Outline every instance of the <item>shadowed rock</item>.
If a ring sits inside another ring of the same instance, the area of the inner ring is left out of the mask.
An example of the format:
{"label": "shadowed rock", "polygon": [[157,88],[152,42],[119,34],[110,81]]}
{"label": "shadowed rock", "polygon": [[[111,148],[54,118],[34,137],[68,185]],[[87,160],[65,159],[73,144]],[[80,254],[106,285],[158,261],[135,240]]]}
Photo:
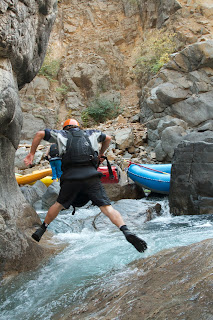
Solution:
{"label": "shadowed rock", "polygon": [[175,215],[180,215],[187,214],[191,215],[196,214],[212,214],[213,202],[213,177],[212,173],[213,169],[213,131],[208,131],[187,135],[183,142],[179,144],[175,151],[172,167],[170,192],[169,196],[170,212]]}
{"label": "shadowed rock", "polygon": [[36,213],[26,201],[19,188],[14,175],[14,163],[15,153],[19,143],[22,125],[22,113],[18,90],[23,87],[25,83],[29,82],[35,77],[41,66],[44,58],[51,29],[56,16],[57,4],[57,0],[47,0],[17,1],[1,0],[0,7],[0,113],[0,197],[1,201],[0,206],[0,272],[7,271],[14,271],[27,270],[33,267],[39,263],[44,255],[44,249],[33,242],[29,236],[27,229],[33,225],[41,222]]}

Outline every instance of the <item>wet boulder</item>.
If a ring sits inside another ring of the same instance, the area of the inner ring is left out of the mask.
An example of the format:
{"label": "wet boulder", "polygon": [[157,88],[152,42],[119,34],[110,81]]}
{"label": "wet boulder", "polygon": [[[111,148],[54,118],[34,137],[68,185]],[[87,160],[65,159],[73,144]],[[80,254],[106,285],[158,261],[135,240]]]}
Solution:
{"label": "wet boulder", "polygon": [[213,174],[212,176],[213,168],[213,131],[204,131],[206,132],[192,133],[184,138],[186,139],[181,142],[175,150],[175,153],[172,162],[171,180],[169,197],[170,211],[173,215],[192,214],[212,214],[213,202]]}

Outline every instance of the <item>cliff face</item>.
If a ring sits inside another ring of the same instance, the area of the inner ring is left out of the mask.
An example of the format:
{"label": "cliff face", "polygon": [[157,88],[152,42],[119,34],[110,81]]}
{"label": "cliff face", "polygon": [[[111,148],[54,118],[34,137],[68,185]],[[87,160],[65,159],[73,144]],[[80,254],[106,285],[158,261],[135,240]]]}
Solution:
{"label": "cliff face", "polygon": [[143,87],[140,100],[141,116],[141,122],[147,124],[148,144],[154,149],[157,161],[172,162],[172,167],[169,199],[170,199],[170,212],[177,215],[184,214],[202,214],[212,212],[213,196],[213,183],[211,174],[213,165],[212,155],[213,139],[213,109],[212,105],[213,93],[213,13],[213,5],[208,1],[182,1],[182,7],[167,21],[169,28],[173,22],[173,29],[177,35],[178,39],[182,39],[185,46],[171,57],[170,61]]}
{"label": "cliff face", "polygon": [[[22,108],[24,112],[24,127],[22,133],[22,139],[30,139],[38,129],[45,127],[60,127],[64,119],[68,116],[76,117],[82,123],[81,115],[92,99],[98,96],[101,98],[116,102],[122,108],[124,116],[129,107],[137,108],[139,103],[138,96],[141,96],[141,122],[146,122],[150,120],[149,114],[152,110],[149,105],[145,110],[143,105],[151,95],[149,91],[150,86],[141,92],[135,71],[136,61],[149,34],[149,30],[159,29],[163,27],[176,34],[176,43],[178,51],[190,44],[212,39],[212,7],[209,1],[192,0],[170,1],[166,0],[156,1],[131,0],[101,1],[96,0],[88,1],[65,1],[59,2],[58,15],[51,36],[48,49],[48,58],[45,63],[49,70],[49,76],[37,76],[34,81],[24,87],[21,91]],[[148,132],[150,147],[155,147],[160,138],[159,134],[155,135],[155,129]],[[158,160],[162,161],[162,153],[157,150]],[[29,128],[28,123],[34,121],[35,128]],[[58,67],[53,71],[53,63]],[[169,157],[167,152],[163,158]],[[160,118],[161,114],[153,115]]]}
{"label": "cliff face", "polygon": [[38,261],[38,255],[42,253],[42,249],[35,245],[25,233],[26,229],[34,223],[39,222],[36,213],[26,202],[16,182],[14,174],[14,162],[15,152],[19,143],[22,126],[22,118],[21,103],[19,98],[18,89],[22,87],[27,82],[31,81],[38,71],[43,61],[47,45],[47,41],[56,15],[56,1],[51,0],[47,1],[16,1],[2,0],[0,4],[0,110],[0,207],[0,272],[6,270],[24,270],[36,265]]}
{"label": "cliff face", "polygon": [[0,6],[1,21],[0,32],[0,52],[1,56],[9,59],[12,65],[13,72],[16,74],[18,87],[22,88],[25,84],[31,82],[39,70],[45,56],[50,32],[56,16],[56,7],[57,3],[55,0],[43,1],[14,1],[2,0]]}
{"label": "cliff face", "polygon": [[[82,124],[81,113],[88,105],[90,100],[98,96],[118,103],[124,111],[129,107],[137,106],[138,102],[137,94],[139,89],[134,70],[137,57],[142,45],[145,29],[160,27],[169,17],[181,7],[177,1],[148,1],[134,1],[129,0],[103,1],[96,0],[88,1],[72,1],[60,1],[58,11],[58,16],[52,32],[48,49],[49,63],[49,68],[52,60],[59,65],[57,76],[51,82],[44,77],[38,77],[21,91],[22,106],[24,113],[24,121],[29,118],[35,120],[43,121],[40,126],[50,125],[60,127],[60,122],[69,115],[77,118]],[[22,131],[22,139],[28,139],[27,130]]]}
{"label": "cliff face", "polygon": [[[51,61],[55,61],[59,66],[57,76],[51,82],[43,76],[38,77],[21,91],[22,105],[24,113],[28,118],[31,113],[31,118],[37,120],[42,111],[43,128],[45,125],[60,126],[60,121],[64,120],[68,114],[76,117],[82,124],[81,113],[88,103],[88,99],[96,96],[100,94],[106,94],[120,102],[120,91],[128,84],[132,84],[131,73],[129,70],[130,58],[133,54],[135,49],[135,44],[140,41],[142,34],[141,22],[138,8],[135,3],[129,6],[129,1],[98,1],[63,1],[59,3],[58,16],[52,32],[48,52]],[[28,139],[27,130],[23,130],[22,139]]]}
{"label": "cliff face", "polygon": [[209,1],[181,1],[182,7],[167,22],[168,28],[172,27],[177,37],[185,45],[178,52],[172,55],[171,59],[160,71],[156,76],[143,87],[140,98],[141,118],[141,122],[147,123],[149,144],[154,148],[156,155],[157,161],[171,161],[175,149],[180,141],[191,131],[199,131],[201,127],[205,126],[211,129],[212,111],[211,101],[213,92],[212,79],[213,71],[212,67],[213,51],[213,25],[212,20],[213,12],[213,8]]}
{"label": "cliff face", "polygon": [[[187,45],[212,39],[212,5],[210,1],[188,0],[175,1],[167,0],[153,1],[135,0],[89,1],[65,0],[59,3],[58,16],[52,32],[48,52],[49,61],[45,62],[48,69],[46,76],[35,77],[43,61],[51,28],[56,16],[56,0],[48,0],[31,1],[25,0],[2,0],[0,4],[0,90],[1,94],[0,129],[1,136],[0,141],[0,178],[5,182],[0,185],[1,201],[0,227],[1,231],[1,252],[2,261],[8,261],[8,268],[12,265],[14,257],[18,257],[17,261],[21,261],[22,255],[26,255],[33,245],[23,234],[21,229],[29,226],[38,221],[35,212],[25,203],[14,178],[14,156],[20,139],[31,139],[36,131],[45,127],[60,127],[60,123],[68,116],[76,117],[81,122],[81,113],[88,104],[89,100],[98,96],[118,103],[123,109],[124,114],[129,107],[137,108],[139,88],[134,73],[135,61],[149,29],[165,27],[177,33],[177,43],[180,51]],[[150,120],[150,116],[157,120],[150,123],[148,138],[153,147],[157,147],[157,143],[164,128],[162,123],[158,133],[159,116],[166,116],[158,110],[159,100],[149,106],[150,98],[156,90],[155,84],[167,80],[168,73],[161,74],[163,79],[156,78],[156,82],[150,82],[141,94],[141,119],[145,122]],[[201,66],[211,69],[207,72],[208,80],[204,74],[202,81],[193,80],[190,88],[192,96],[196,94],[196,90],[205,91],[207,97],[212,89],[212,82],[208,82],[212,75],[212,53],[207,49],[213,46],[209,42],[186,50],[189,54],[189,66],[193,61],[190,56],[202,51],[205,59],[209,63]],[[169,118],[171,127],[178,127],[173,146],[177,142],[176,136],[180,137],[188,124]],[[167,152],[158,146],[157,153],[165,159],[173,150]],[[189,83],[188,79],[180,78],[181,86],[185,86],[184,90],[188,90]],[[159,96],[161,100],[169,97],[161,87]],[[198,73],[194,72],[190,78],[196,79]],[[175,57],[184,57],[184,51]],[[22,128],[22,110],[25,114]],[[179,89],[177,99],[182,99]],[[172,69],[177,62],[174,57]],[[175,109],[176,116],[180,110]],[[170,102],[174,97],[169,96]],[[173,75],[169,71],[171,80]],[[21,89],[19,98],[18,89]],[[167,147],[171,144],[165,142]]]}

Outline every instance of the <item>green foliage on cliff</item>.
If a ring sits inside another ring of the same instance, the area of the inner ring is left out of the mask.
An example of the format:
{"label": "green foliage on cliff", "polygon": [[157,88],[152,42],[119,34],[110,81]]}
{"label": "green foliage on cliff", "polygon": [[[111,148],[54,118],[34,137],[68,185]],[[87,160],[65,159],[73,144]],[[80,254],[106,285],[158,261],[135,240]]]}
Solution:
{"label": "green foliage on cliff", "polygon": [[52,54],[47,54],[45,57],[43,64],[38,74],[44,76],[51,81],[56,80],[57,78],[58,73],[60,68],[60,61],[52,58],[51,55]]}
{"label": "green foliage on cliff", "polygon": [[105,99],[99,98],[94,98],[96,99],[92,100],[86,110],[83,111],[81,115],[82,121],[83,119],[84,126],[87,126],[91,119],[97,124],[102,123],[109,119],[112,119],[118,116],[120,112],[120,110],[119,106],[115,104],[115,103]]}
{"label": "green foliage on cliff", "polygon": [[144,83],[148,81],[151,76],[157,73],[164,64],[168,62],[170,58],[170,54],[174,53],[176,48],[175,38],[175,34],[170,32],[165,31],[156,29],[150,31],[146,34],[146,38],[141,46],[141,51],[139,56],[136,62],[136,68],[135,68],[138,79]]}
{"label": "green foliage on cliff", "polygon": [[60,85],[62,86],[56,88],[56,92],[58,92],[62,94],[62,96],[64,96],[68,93],[69,89],[69,87],[64,84]]}

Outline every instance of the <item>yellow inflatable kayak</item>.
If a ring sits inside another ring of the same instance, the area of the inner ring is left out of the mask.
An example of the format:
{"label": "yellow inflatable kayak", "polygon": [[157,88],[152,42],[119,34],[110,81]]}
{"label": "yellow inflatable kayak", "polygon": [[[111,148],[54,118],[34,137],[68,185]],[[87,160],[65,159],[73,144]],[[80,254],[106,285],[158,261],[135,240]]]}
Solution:
{"label": "yellow inflatable kayak", "polygon": [[[32,173],[25,175],[16,175],[16,179],[19,185],[30,184],[36,181],[51,175],[52,173],[52,172],[51,168],[47,169],[34,171]],[[44,180],[50,184],[52,183],[51,177],[48,178],[50,179]],[[49,183],[50,181],[51,179],[51,183]],[[46,184],[45,181],[44,183]]]}
{"label": "yellow inflatable kayak", "polygon": [[52,176],[47,176],[39,180],[41,181],[48,187],[51,183],[52,185],[53,179],[52,181]]}

